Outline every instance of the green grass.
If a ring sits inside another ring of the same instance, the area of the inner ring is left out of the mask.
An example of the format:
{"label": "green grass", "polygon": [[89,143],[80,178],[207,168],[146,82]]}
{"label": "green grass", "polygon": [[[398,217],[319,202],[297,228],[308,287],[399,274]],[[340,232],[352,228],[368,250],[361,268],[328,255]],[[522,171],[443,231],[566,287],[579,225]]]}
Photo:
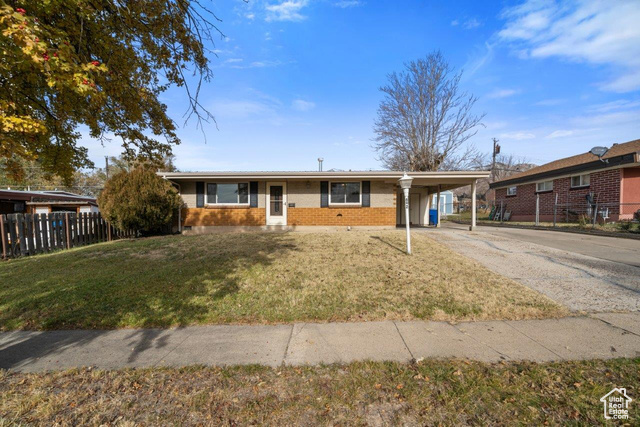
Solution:
{"label": "green grass", "polygon": [[600,425],[605,423],[601,397],[615,387],[626,387],[631,399],[629,425],[638,424],[640,410],[637,403],[640,380],[640,360],[619,360],[546,363],[515,363],[487,364],[476,362],[429,360],[414,364],[369,362],[313,367],[283,367],[275,369],[257,366],[217,368],[151,369],[110,371],[80,370],[35,374],[8,373],[0,371],[0,425],[10,424],[133,425],[256,425],[567,425]]}
{"label": "green grass", "polygon": [[0,329],[37,329],[159,327],[198,324],[234,323],[288,323],[298,321],[349,321],[395,319],[432,319],[439,320],[512,319],[563,316],[565,309],[538,293],[495,273],[433,241],[423,232],[413,232],[414,256],[404,254],[404,235],[402,231],[354,232],[331,233],[241,233],[192,236],[172,236],[106,243],[44,255],[11,260],[0,263]]}

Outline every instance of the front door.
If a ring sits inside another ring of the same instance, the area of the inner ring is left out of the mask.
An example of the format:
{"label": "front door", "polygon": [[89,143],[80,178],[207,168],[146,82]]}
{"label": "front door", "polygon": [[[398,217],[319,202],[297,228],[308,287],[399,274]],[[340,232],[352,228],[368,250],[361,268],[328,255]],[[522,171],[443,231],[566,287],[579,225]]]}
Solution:
{"label": "front door", "polygon": [[272,183],[267,183],[267,225],[287,225],[287,212],[286,183],[282,182],[276,182]]}

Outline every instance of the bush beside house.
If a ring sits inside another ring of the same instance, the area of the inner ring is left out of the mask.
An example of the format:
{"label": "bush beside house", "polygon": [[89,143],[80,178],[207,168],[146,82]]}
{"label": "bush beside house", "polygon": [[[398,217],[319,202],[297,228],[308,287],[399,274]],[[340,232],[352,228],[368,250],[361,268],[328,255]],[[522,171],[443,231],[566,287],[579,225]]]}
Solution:
{"label": "bush beside house", "polygon": [[105,187],[98,200],[101,211],[106,219],[118,228],[125,230],[136,230],[144,234],[155,234],[160,232],[172,222],[182,205],[182,201],[177,191],[171,183],[158,176],[152,168],[140,166],[128,172],[124,171],[117,173],[106,182]]}

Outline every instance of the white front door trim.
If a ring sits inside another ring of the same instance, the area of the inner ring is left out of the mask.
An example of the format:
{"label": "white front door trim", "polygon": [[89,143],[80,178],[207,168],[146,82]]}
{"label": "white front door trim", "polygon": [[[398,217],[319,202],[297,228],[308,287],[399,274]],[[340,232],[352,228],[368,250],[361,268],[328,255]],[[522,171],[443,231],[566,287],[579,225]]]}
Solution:
{"label": "white front door trim", "polygon": [[[266,225],[287,225],[287,186],[285,181],[280,181],[278,182],[267,182],[266,187]],[[282,204],[283,214],[282,216],[271,216],[271,186],[282,186],[283,192],[282,198],[283,198]]]}

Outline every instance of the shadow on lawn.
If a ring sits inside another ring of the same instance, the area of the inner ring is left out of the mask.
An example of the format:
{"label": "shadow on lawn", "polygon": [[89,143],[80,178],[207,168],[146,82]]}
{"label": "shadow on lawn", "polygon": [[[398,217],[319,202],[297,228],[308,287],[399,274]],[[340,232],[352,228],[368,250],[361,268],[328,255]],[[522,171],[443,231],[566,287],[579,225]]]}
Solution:
{"label": "shadow on lawn", "polygon": [[[289,251],[295,250],[296,246],[287,234],[271,233],[236,233],[221,235],[181,236],[143,239],[107,245],[98,245],[42,256],[13,260],[0,265],[0,329],[109,329],[127,326],[148,328],[153,327],[180,326],[202,323],[221,300],[239,292],[244,272],[255,267],[266,267]],[[0,333],[0,368],[15,367],[31,359],[55,354],[59,351],[75,347],[80,348],[108,332],[93,330],[77,330],[65,334],[61,332],[36,333]],[[151,347],[164,346],[161,330],[133,331],[129,348],[134,349],[128,357],[128,363],[134,363],[138,354]]]}
{"label": "shadow on lawn", "polygon": [[371,236],[371,238],[379,241],[400,252],[404,254],[406,250],[406,249],[395,245],[387,240],[382,238],[378,236]]}

